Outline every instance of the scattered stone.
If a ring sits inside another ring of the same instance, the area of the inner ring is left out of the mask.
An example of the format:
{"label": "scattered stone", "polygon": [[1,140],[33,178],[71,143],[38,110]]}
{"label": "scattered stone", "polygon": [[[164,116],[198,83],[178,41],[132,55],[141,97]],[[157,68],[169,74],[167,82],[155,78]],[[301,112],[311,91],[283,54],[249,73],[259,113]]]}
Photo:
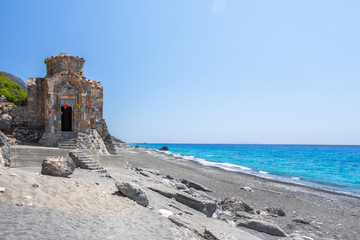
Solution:
{"label": "scattered stone", "polygon": [[184,184],[178,183],[176,183],[175,186],[178,190],[186,190],[187,188]]}
{"label": "scattered stone", "polygon": [[164,151],[168,151],[170,149],[166,146],[164,146],[158,150]]}
{"label": "scattered stone", "polygon": [[161,182],[166,185],[171,187],[176,188],[175,183],[174,183],[168,179],[167,178],[163,178],[162,177]]}
{"label": "scattered stone", "polygon": [[31,196],[24,196],[24,198],[29,199],[31,199]]}
{"label": "scattered stone", "polygon": [[306,224],[310,224],[310,222],[302,218],[293,218],[292,221],[299,223]]}
{"label": "scattered stone", "polygon": [[174,178],[172,176],[168,175],[165,176],[165,177],[170,180],[174,180]]}
{"label": "scattered stone", "polygon": [[31,185],[35,188],[38,188],[40,186],[36,183],[35,183]]}
{"label": "scattered stone", "polygon": [[249,219],[253,219],[254,217],[254,215],[253,214],[245,213],[247,212],[237,211],[235,214],[237,217]]}
{"label": "scattered stone", "polygon": [[15,174],[11,174],[8,176],[18,176]]}
{"label": "scattered stone", "polygon": [[250,220],[243,220],[239,222],[237,222],[237,226],[245,227],[251,229],[261,232],[263,232],[271,235],[276,236],[286,237],[287,235],[284,230],[283,231],[280,227],[273,223],[268,222],[261,220],[257,220],[254,219]]}
{"label": "scattered stone", "polygon": [[136,145],[135,148],[139,148],[139,145]]}
{"label": "scattered stone", "polygon": [[56,157],[54,158],[48,158],[43,161],[42,166],[41,174],[46,175],[55,176],[66,177],[73,173],[75,169],[75,164],[71,158],[69,157]]}
{"label": "scattered stone", "polygon": [[23,206],[23,203],[17,203],[14,205],[19,206]]}
{"label": "scattered stone", "polygon": [[0,191],[1,193],[5,192],[5,187],[0,187]]}
{"label": "scattered stone", "polygon": [[111,178],[113,177],[109,174],[106,174],[105,177],[107,178]]}
{"label": "scattered stone", "polygon": [[118,189],[120,193],[129,198],[135,201],[140,205],[144,206],[144,207],[148,206],[149,202],[147,197],[144,191],[137,185],[133,183],[123,182],[116,182],[115,184]]}
{"label": "scattered stone", "polygon": [[99,185],[99,183],[97,182],[94,183],[97,185]]}
{"label": "scattered stone", "polygon": [[139,173],[144,176],[147,177],[151,177],[149,175],[141,171]]}
{"label": "scattered stone", "polygon": [[276,214],[270,213],[266,211],[257,211],[257,214],[264,216],[278,217],[278,215]]}
{"label": "scattered stone", "polygon": [[245,190],[251,192],[253,192],[252,188],[244,186],[239,189]]}
{"label": "scattered stone", "polygon": [[168,218],[169,216],[174,215],[173,212],[170,211],[165,209],[160,209],[156,212],[160,215]]}
{"label": "scattered stone", "polygon": [[219,203],[221,204],[219,204],[223,211],[225,211],[227,210],[233,213],[235,213],[239,211],[243,211],[255,214],[255,211],[253,207],[247,204],[240,199],[236,197],[229,197],[231,198],[226,198]]}
{"label": "scattered stone", "polygon": [[285,211],[283,209],[279,208],[268,207],[267,209],[266,207],[266,211],[269,213],[274,214],[280,216],[286,216]]}
{"label": "scattered stone", "polygon": [[207,188],[204,186],[198,183],[190,181],[183,179],[179,180],[188,187],[190,188],[194,188],[194,189],[203,191],[207,192],[211,192],[212,191],[208,188]]}

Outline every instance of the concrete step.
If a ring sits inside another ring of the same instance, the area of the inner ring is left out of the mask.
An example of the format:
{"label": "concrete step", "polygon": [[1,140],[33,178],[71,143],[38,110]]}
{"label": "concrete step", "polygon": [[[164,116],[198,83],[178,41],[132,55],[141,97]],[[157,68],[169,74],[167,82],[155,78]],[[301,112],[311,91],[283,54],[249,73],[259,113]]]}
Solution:
{"label": "concrete step", "polygon": [[68,156],[70,150],[55,148],[42,147],[26,146],[13,146],[10,150],[11,167],[21,167],[25,166],[28,167],[32,166],[33,167],[41,166],[42,163],[44,159],[51,157],[66,156]]}

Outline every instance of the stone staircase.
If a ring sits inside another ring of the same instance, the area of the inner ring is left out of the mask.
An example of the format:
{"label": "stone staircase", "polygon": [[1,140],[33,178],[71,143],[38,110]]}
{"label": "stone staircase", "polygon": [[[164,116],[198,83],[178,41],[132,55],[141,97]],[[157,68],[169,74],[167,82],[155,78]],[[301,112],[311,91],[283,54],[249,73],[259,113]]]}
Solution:
{"label": "stone staircase", "polygon": [[87,154],[83,151],[79,149],[72,151],[69,154],[69,155],[73,160],[75,162],[76,166],[81,168],[84,169],[88,169],[94,172],[105,173],[107,172],[100,164],[93,159]]}
{"label": "stone staircase", "polygon": [[58,147],[61,149],[77,149],[77,146],[75,138],[76,138],[76,134],[73,132],[60,132],[61,139],[58,143]]}

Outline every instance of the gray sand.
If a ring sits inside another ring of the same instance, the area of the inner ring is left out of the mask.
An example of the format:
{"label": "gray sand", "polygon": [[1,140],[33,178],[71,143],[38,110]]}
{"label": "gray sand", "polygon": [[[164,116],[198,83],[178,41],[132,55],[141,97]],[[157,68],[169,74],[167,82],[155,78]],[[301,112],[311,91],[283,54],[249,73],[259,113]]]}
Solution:
{"label": "gray sand", "polygon": [[[68,178],[63,178],[39,175],[41,164],[31,167],[5,168],[0,168],[0,187],[5,187],[6,191],[0,194],[0,239],[204,239],[196,233],[196,229],[208,228],[217,233],[223,239],[282,239],[277,237],[240,227],[235,227],[230,223],[214,218],[208,218],[203,214],[149,190],[151,184],[159,184],[151,179],[135,172],[131,167],[137,167],[158,170],[163,176],[168,175],[178,179],[185,179],[199,183],[212,190],[209,195],[218,199],[233,196],[238,197],[258,210],[263,210],[267,207],[279,207],[285,211],[287,217],[262,216],[276,222],[288,234],[295,233],[315,239],[359,239],[360,213],[360,199],[353,197],[318,190],[307,187],[273,181],[249,175],[226,171],[218,168],[202,166],[195,162],[179,159],[165,154],[143,149],[119,149],[119,156],[97,157],[99,161],[115,179],[138,183],[146,192],[150,203],[150,207],[143,207],[128,198],[119,195],[112,178],[107,178],[104,174],[92,173],[86,170],[78,169]],[[192,230],[177,225],[156,213],[160,209],[167,209],[177,214],[181,211],[185,213],[181,217],[195,226]],[[310,224],[297,223],[291,220],[296,217],[308,220]],[[253,192],[241,189],[241,187],[251,187]],[[40,187],[34,188],[33,183],[37,183]]]}
{"label": "gray sand", "polygon": [[[161,174],[166,175],[168,174],[176,178],[182,178],[194,181],[204,185],[212,190],[212,195],[220,199],[231,196],[239,197],[256,209],[263,210],[267,207],[279,207],[283,209],[288,217],[279,217],[275,220],[283,229],[289,233],[299,233],[317,239],[360,239],[360,199],[355,197],[332,193],[298,185],[283,183],[241,173],[229,172],[219,168],[202,166],[195,162],[186,160],[176,159],[174,157],[148,150],[131,148],[127,150],[125,149],[119,151],[120,157],[134,167],[140,167],[159,170]],[[311,225],[297,224],[290,219],[300,217],[311,222]],[[248,231],[266,239],[276,239],[278,238],[247,230]],[[251,187],[255,192],[244,191],[240,188],[244,186]]]}

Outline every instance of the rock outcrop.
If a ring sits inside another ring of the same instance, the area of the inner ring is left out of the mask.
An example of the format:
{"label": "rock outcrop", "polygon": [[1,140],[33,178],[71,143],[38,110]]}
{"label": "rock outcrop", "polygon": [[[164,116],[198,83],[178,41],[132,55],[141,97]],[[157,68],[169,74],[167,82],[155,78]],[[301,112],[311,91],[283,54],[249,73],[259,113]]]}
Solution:
{"label": "rock outcrop", "polygon": [[103,119],[102,122],[102,138],[107,150],[110,154],[115,154],[117,153],[115,147],[114,143],[107,126],[105,119]]}
{"label": "rock outcrop", "polygon": [[139,204],[145,207],[148,206],[149,202],[149,201],[144,191],[137,185],[133,183],[127,182],[116,182],[115,184],[118,189],[120,193],[129,198],[133,200]]}
{"label": "rock outcrop", "polygon": [[10,144],[9,140],[5,134],[1,131],[0,132],[0,165],[10,166],[10,160],[11,162],[10,155]]}
{"label": "rock outcrop", "polygon": [[5,131],[11,131],[12,119],[12,118],[9,114],[5,113],[5,114],[0,115],[0,130]]}
{"label": "rock outcrop", "polygon": [[46,175],[64,177],[66,177],[73,173],[75,169],[75,164],[71,158],[69,157],[57,157],[55,158],[48,158],[43,161],[42,166],[41,174]]}
{"label": "rock outcrop", "polygon": [[110,155],[103,140],[96,129],[91,129],[89,133],[78,132],[76,140],[77,144],[77,148],[82,149],[87,149],[92,150],[94,154],[106,155]]}

